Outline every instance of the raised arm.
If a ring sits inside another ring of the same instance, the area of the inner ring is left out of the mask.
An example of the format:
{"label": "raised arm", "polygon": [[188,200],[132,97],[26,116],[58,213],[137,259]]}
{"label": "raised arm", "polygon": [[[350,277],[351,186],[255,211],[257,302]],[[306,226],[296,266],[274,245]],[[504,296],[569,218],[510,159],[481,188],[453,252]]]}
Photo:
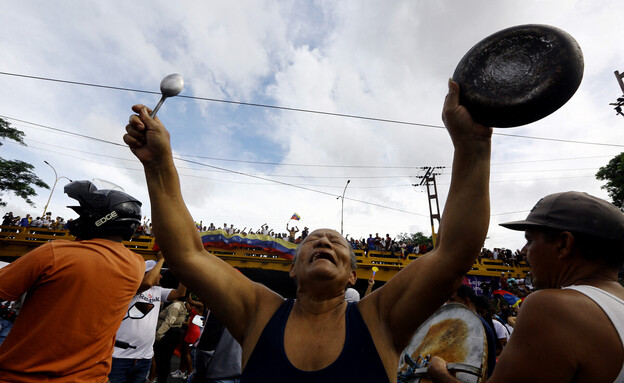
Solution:
{"label": "raised arm", "polygon": [[144,291],[154,286],[159,283],[160,279],[160,275],[164,262],[164,258],[160,250],[157,254],[157,263],[152,269],[145,273],[141,283],[137,291],[137,295]]}
{"label": "raised arm", "polygon": [[186,286],[185,286],[181,283],[179,283],[177,288],[169,293],[167,297],[167,301],[181,300],[185,297],[187,290]]}
{"label": "raised arm", "polygon": [[449,79],[449,90],[444,103],[442,118],[451,138],[454,148],[451,182],[440,225],[438,243],[434,250],[420,257],[380,288],[359,303],[369,327],[379,326],[382,342],[391,342],[386,347],[398,357],[419,325],[435,312],[459,286],[465,274],[470,270],[484,241],[489,223],[489,178],[491,129],[474,122],[466,109],[459,104],[459,85]]}
{"label": "raised arm", "polygon": [[173,160],[169,134],[158,118],[151,119],[149,111],[144,105],[136,105],[131,109],[139,115],[132,115],[126,129],[124,140],[134,154],[143,164],[149,193],[152,211],[153,229],[168,265],[180,282],[187,286],[199,296],[203,301],[210,302],[210,308],[222,321],[238,341],[243,343],[250,327],[263,311],[281,303],[281,297],[262,286],[252,282],[223,261],[205,250],[193,220],[185,204],[181,193],[179,177]]}

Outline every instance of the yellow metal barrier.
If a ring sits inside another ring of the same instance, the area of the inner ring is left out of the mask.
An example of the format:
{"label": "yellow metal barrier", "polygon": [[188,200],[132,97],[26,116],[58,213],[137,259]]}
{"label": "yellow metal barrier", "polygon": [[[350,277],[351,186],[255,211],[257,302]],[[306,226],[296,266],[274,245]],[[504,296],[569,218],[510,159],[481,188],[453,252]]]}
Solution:
{"label": "yellow metal barrier", "polygon": [[[66,230],[54,230],[31,227],[26,228],[11,226],[0,226],[0,258],[14,258],[25,254],[45,242],[58,239],[75,240]],[[375,273],[375,281],[386,282],[400,270],[408,265],[420,256],[408,253],[404,260],[399,253],[393,254],[389,252],[355,250],[358,271],[358,279],[366,280],[372,277],[372,267],[376,267],[380,270]],[[291,261],[259,250],[242,249],[233,249],[225,250],[208,246],[207,250],[221,258],[234,267],[241,268],[256,268],[286,272],[290,269]],[[524,262],[520,267],[505,266],[500,260],[483,259],[481,263],[475,262],[472,269],[468,274],[481,276],[500,277],[502,272],[515,278],[523,278],[530,269]],[[156,259],[156,253],[154,249],[155,242],[153,237],[141,236],[122,243],[127,247],[147,259]]]}

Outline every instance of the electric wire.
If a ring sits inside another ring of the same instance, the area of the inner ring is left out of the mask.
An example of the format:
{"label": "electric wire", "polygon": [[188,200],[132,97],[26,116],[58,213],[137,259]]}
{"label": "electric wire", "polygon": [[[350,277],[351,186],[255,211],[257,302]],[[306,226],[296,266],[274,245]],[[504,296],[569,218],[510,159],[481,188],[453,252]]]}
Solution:
{"label": "electric wire", "polygon": [[[411,178],[416,176],[410,174],[402,175],[378,176],[357,176],[353,175],[337,176],[292,175],[280,174],[268,174],[246,173],[250,175],[268,177],[296,178],[313,179],[343,179],[347,178],[354,179],[382,179],[405,178]],[[102,154],[55,145],[28,138],[25,140],[31,142],[80,153],[118,160],[134,162],[137,160],[134,159]],[[527,170],[505,171],[491,171],[490,174],[536,173],[545,172],[560,172],[597,170],[594,168],[581,168],[579,169],[541,169]],[[212,170],[198,169],[201,171],[224,173],[228,173],[230,171],[216,170]],[[199,171],[195,168],[183,167],[176,167],[180,170],[190,170]],[[311,186],[320,186],[336,188],[342,188],[342,186],[320,185],[308,185]],[[530,180],[515,180],[490,181],[493,182],[528,181]],[[356,188],[383,188],[381,187],[363,187],[353,186]],[[437,175],[445,176],[452,174],[450,173],[441,173]],[[581,178],[594,176],[577,176]],[[45,150],[44,148],[34,147],[37,149]],[[569,178],[569,177],[554,178],[556,179]],[[64,154],[61,152],[54,152],[60,154]],[[441,186],[445,183],[439,183]],[[14,144],[12,141],[8,143]]]}
{"label": "electric wire", "polygon": [[[175,97],[197,100],[255,107],[288,111],[323,115],[388,123],[439,129],[446,129],[444,126],[429,124],[374,117],[340,113],[275,105],[237,101],[195,96],[181,95]],[[111,86],[91,83],[57,79],[46,77],[28,75],[6,72],[0,72],[1,75],[32,79],[36,80],[99,88],[149,94],[160,94],[160,92],[142,90],[124,87]],[[601,143],[542,137],[495,132],[494,131],[493,135],[518,138],[549,141],[557,142],[594,145],[616,147],[624,147],[624,145],[609,143]]]}
{"label": "electric wire", "polygon": [[[335,165],[313,164],[299,164],[244,160],[228,159],[188,154],[178,154],[178,156],[228,162],[257,164],[279,166],[330,168],[393,169],[408,169],[423,170],[429,168],[425,166],[389,166],[367,165]],[[109,144],[125,148],[127,145],[90,136],[60,129],[11,117],[4,115],[0,115],[1,118],[11,120],[60,133],[79,137]],[[554,159],[534,160],[518,161],[503,163],[493,163],[490,165],[501,165],[525,163],[587,159],[604,158],[611,158],[615,155],[605,156],[589,156],[572,158]],[[511,171],[491,171],[491,173],[514,173],[544,171],[565,171],[592,170],[592,168],[586,168],[584,169],[563,169],[541,170]],[[400,175],[396,176],[390,176],[385,178],[399,177],[409,177],[413,175]],[[435,168],[444,169],[450,168],[447,166],[438,166]],[[327,177],[330,178],[349,178],[349,176],[339,177]],[[442,172],[441,175],[447,175],[451,173]],[[282,177],[301,177],[288,175]],[[385,177],[368,177],[371,178],[383,178]],[[282,176],[280,175],[266,175],[269,176]],[[64,148],[70,150],[76,150],[68,148]]]}

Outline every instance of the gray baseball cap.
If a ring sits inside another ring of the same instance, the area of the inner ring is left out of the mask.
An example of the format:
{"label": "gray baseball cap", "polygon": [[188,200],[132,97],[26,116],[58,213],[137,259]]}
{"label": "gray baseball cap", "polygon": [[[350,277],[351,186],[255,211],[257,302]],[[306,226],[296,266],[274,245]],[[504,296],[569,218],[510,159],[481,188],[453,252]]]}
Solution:
{"label": "gray baseball cap", "polygon": [[624,213],[614,205],[604,200],[583,192],[569,191],[549,195],[539,200],[530,212],[525,220],[502,223],[501,226],[514,230],[525,230],[530,227],[543,227],[578,233],[609,240],[624,240]]}

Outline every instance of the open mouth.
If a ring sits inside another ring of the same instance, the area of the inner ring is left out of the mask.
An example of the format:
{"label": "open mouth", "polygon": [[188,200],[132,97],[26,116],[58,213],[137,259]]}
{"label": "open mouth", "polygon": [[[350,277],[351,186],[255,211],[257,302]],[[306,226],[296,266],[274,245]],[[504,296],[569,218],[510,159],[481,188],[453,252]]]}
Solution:
{"label": "open mouth", "polygon": [[314,262],[321,259],[327,260],[335,264],[334,258],[329,254],[321,252],[316,252],[318,253],[314,253],[311,259],[311,262]]}

